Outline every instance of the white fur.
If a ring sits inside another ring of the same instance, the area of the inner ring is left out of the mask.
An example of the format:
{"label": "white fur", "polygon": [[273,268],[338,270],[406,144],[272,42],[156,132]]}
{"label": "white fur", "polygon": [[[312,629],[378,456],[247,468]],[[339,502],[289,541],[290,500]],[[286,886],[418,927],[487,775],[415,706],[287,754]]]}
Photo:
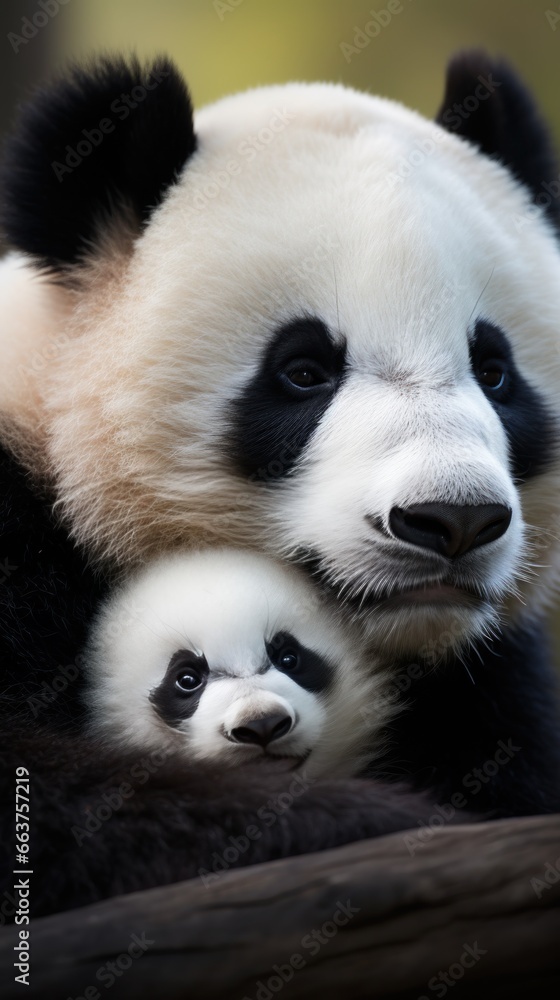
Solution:
{"label": "white fur", "polygon": [[[323,604],[317,592],[297,570],[252,553],[223,550],[212,550],[194,554],[176,553],[149,566],[123,586],[107,603],[93,629],[87,658],[90,686],[86,699],[93,712],[93,728],[115,742],[144,749],[168,749],[184,753],[186,760],[211,760],[229,767],[264,758],[262,747],[231,742],[232,731],[273,713],[292,719],[292,730],[268,746],[266,760],[289,757],[291,766],[305,764],[306,773],[353,774],[375,750],[375,737],[393,714],[385,673],[371,668],[355,636],[335,624],[332,607]],[[166,724],[148,698],[164,678],[173,653],[184,648],[205,656],[211,673],[194,715],[176,727]],[[332,688],[313,694],[270,663],[265,646],[279,632],[288,632],[302,645],[325,657],[335,668]]]}
{"label": "white fur", "polygon": [[[440,499],[455,503],[505,503],[513,509],[512,525],[503,538],[469,555],[465,571],[490,597],[480,609],[416,604],[369,618],[373,633],[391,653],[413,652],[446,629],[463,638],[480,634],[502,615],[532,612],[549,600],[559,564],[559,465],[532,484],[516,488],[509,471],[506,437],[495,414],[469,371],[467,338],[473,318],[482,315],[507,331],[520,369],[557,413],[560,408],[560,257],[551,227],[510,173],[459,138],[397,104],[336,86],[296,84],[255,90],[217,103],[196,115],[199,150],[120,266],[97,259],[67,325],[74,338],[40,384],[47,453],[56,472],[60,498],[79,538],[102,556],[130,565],[173,545],[210,543],[254,546],[285,557],[303,546],[317,549],[335,584],[348,593],[439,579],[443,568],[436,558],[418,564],[404,581],[383,538],[364,519],[375,514],[386,523],[391,506]],[[254,372],[269,337],[281,323],[304,313],[315,315],[347,338],[352,372],[319,426],[292,480],[265,489],[230,472],[221,445],[231,401]],[[269,129],[258,150],[250,144],[261,129]],[[421,144],[432,151],[410,167]]]}

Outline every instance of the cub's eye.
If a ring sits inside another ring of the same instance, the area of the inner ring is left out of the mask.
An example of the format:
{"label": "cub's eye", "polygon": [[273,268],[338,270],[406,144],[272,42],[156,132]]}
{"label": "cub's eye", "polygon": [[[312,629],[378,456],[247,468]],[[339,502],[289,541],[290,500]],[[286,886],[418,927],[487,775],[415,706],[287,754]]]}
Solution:
{"label": "cub's eye", "polygon": [[203,680],[194,670],[188,670],[178,674],[175,681],[175,687],[182,693],[189,694],[201,688],[203,684]]}
{"label": "cub's eye", "polygon": [[303,392],[321,386],[329,385],[329,376],[321,366],[315,362],[310,361],[303,359],[299,359],[290,363],[280,375],[280,379],[286,388]]}
{"label": "cub's eye", "polygon": [[478,375],[479,381],[487,388],[494,391],[504,388],[506,382],[507,372],[507,367],[504,362],[496,359],[492,359],[481,364]]}
{"label": "cub's eye", "polygon": [[286,650],[281,653],[279,660],[279,666],[284,670],[288,671],[296,669],[299,663],[299,658],[296,652],[290,650]]}
{"label": "cub's eye", "polygon": [[303,664],[303,653],[298,641],[291,635],[287,632],[278,632],[273,637],[270,642],[266,643],[266,650],[272,664],[278,669],[286,673],[300,672]]}
{"label": "cub's eye", "polygon": [[208,663],[204,655],[188,649],[179,649],[171,656],[164,676],[158,685],[149,693],[149,700],[156,714],[170,727],[177,727],[193,716],[197,709],[199,700],[209,680],[210,674]]}
{"label": "cub's eye", "polygon": [[178,650],[171,658],[168,667],[164,684],[168,693],[172,691],[183,696],[191,694],[202,689],[208,681],[209,671],[208,665],[205,657],[190,650]]}

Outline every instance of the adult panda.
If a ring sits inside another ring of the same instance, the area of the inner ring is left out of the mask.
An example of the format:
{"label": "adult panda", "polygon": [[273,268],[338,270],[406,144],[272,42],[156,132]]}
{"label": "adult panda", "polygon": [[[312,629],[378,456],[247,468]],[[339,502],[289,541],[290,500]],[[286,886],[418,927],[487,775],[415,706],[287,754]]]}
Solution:
{"label": "adult panda", "polygon": [[409,708],[392,727],[393,740],[379,773],[433,787],[442,799],[467,788],[474,807],[504,815],[560,809],[558,716],[542,618],[554,588],[558,564],[558,419],[560,287],[557,172],[550,141],[528,92],[507,65],[474,52],[451,61],[443,104],[435,124],[392,102],[324,83],[265,88],[225,99],[193,116],[184,83],[172,65],[103,60],[41,91],[21,115],[3,168],[4,228],[10,245],[31,258],[6,261],[3,337],[11,347],[2,387],[3,407],[35,450],[33,469],[50,477],[74,536],[105,565],[130,566],[176,545],[208,543],[248,546],[302,562],[364,626],[407,690]]}

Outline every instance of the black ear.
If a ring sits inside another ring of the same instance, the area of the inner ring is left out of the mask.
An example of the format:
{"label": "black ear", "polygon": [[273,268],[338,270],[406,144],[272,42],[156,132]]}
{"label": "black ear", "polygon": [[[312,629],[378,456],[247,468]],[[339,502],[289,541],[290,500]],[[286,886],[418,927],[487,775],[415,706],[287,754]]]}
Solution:
{"label": "black ear", "polygon": [[469,51],[455,55],[448,65],[444,100],[436,118],[437,122],[450,132],[454,132],[473,142],[486,154],[502,162],[533,194],[535,203],[542,205],[552,222],[560,228],[560,194],[559,169],[551,137],[531,94],[508,63],[502,60],[494,60],[482,51]]}
{"label": "black ear", "polygon": [[10,245],[33,256],[51,271],[63,271],[69,266],[81,262],[107,224],[140,226],[149,216],[196,147],[190,98],[182,77],[171,62],[163,57],[144,67],[137,61],[105,58],[85,67],[72,67],[67,77],[39,91],[22,111],[14,135],[7,141],[0,176],[0,222]]}

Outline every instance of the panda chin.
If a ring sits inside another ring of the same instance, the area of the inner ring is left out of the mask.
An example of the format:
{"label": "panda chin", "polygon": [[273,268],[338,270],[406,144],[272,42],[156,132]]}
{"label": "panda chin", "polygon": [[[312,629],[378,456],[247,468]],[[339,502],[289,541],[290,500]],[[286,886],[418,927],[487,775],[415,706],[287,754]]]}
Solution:
{"label": "panda chin", "polygon": [[416,659],[428,658],[434,664],[446,659],[477,640],[489,638],[499,630],[503,595],[494,592],[491,599],[482,589],[469,584],[438,582],[409,586],[383,594],[363,589],[357,591],[337,577],[336,582],[331,567],[326,568],[320,556],[311,550],[300,549],[295,560],[303,566],[322,590],[332,598],[344,616],[349,616],[363,633],[365,640],[375,648],[376,654],[386,661],[408,657]]}
{"label": "panda chin", "polygon": [[252,756],[243,764],[236,763],[236,767],[248,766],[253,767],[257,766],[273,773],[287,773],[296,772],[308,762],[312,750],[308,750],[307,752],[299,756],[285,754],[263,753],[256,756]]}
{"label": "panda chin", "polygon": [[453,655],[460,654],[465,647],[496,632],[499,626],[499,617],[495,608],[486,601],[458,593],[454,601],[452,595],[421,598],[403,594],[376,605],[375,611],[363,608],[357,616],[368,640],[375,646],[379,645],[389,655],[400,659],[411,656],[434,666]]}

